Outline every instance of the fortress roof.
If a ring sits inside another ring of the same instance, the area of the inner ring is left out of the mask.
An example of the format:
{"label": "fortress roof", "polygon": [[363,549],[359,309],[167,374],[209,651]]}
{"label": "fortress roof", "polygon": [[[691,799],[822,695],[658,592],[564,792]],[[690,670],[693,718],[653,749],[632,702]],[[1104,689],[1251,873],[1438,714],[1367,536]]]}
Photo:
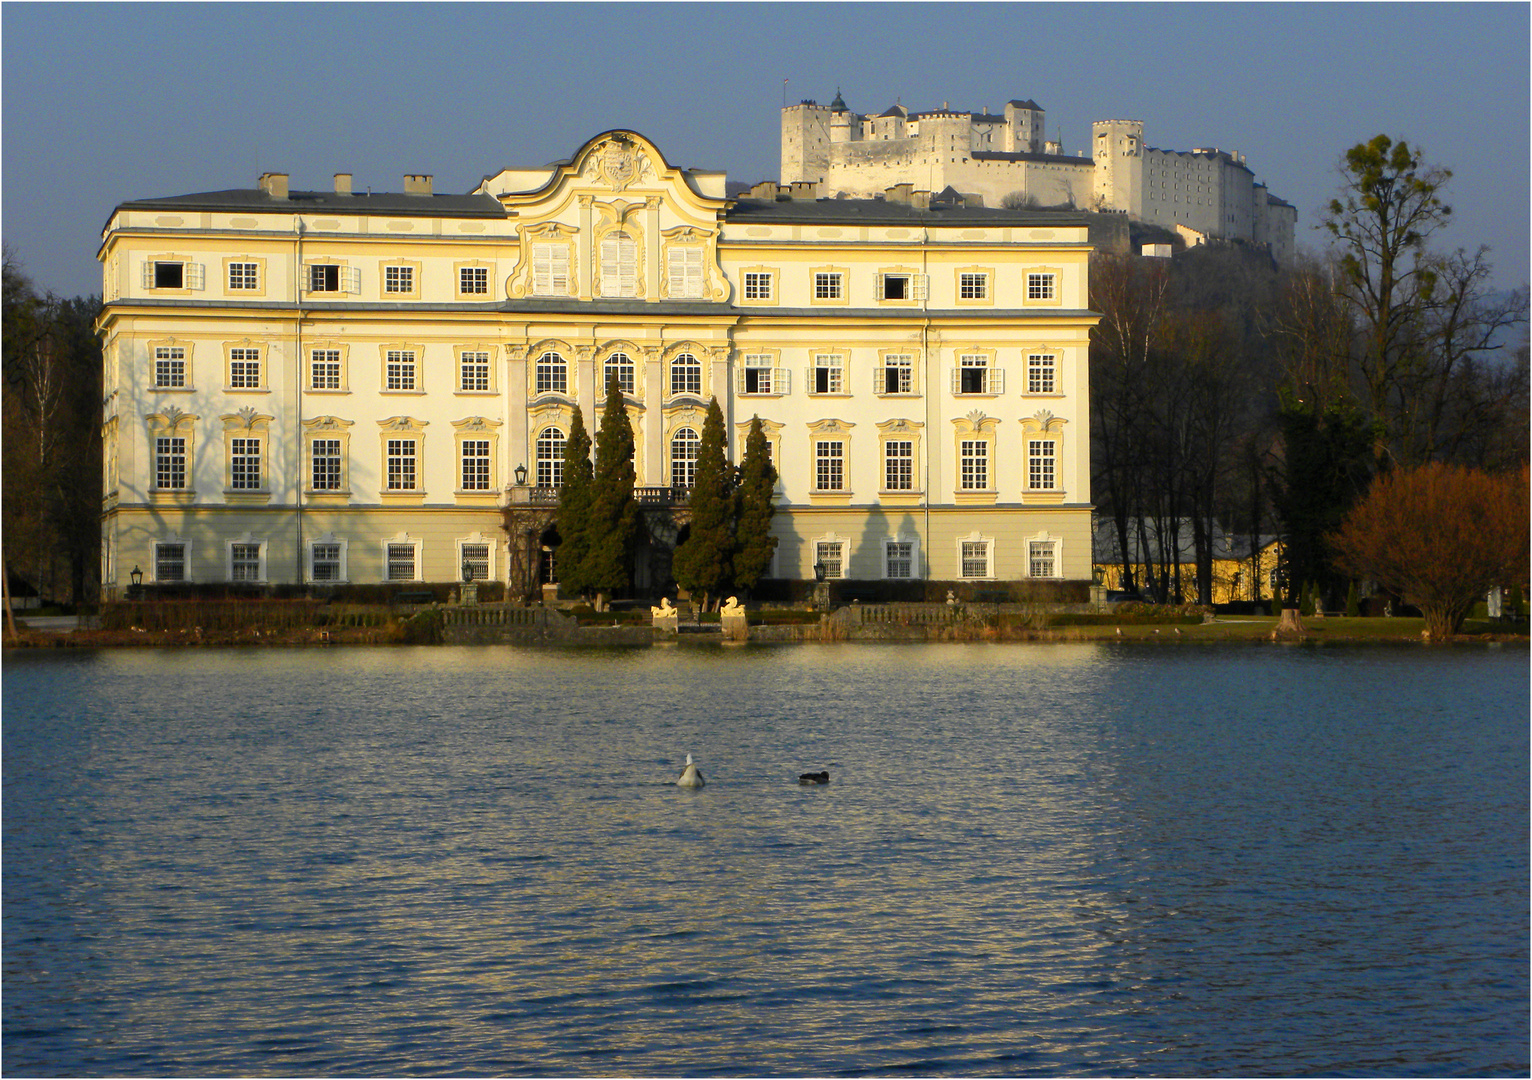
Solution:
{"label": "fortress roof", "polygon": [[1092,159],[1084,157],[1025,152],[979,152],[970,152],[969,157],[976,161],[1019,161],[1087,166],[1093,166]]}
{"label": "fortress roof", "polygon": [[1036,111],[1044,111],[1042,107],[1030,99],[1023,101],[1013,100],[1006,103],[1009,105]]}

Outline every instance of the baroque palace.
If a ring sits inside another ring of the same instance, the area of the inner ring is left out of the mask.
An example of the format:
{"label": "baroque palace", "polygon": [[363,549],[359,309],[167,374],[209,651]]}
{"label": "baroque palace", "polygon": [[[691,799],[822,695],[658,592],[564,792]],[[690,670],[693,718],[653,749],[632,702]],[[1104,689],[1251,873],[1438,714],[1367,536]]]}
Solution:
{"label": "baroque palace", "polygon": [[257,187],[125,202],[110,215],[101,246],[105,380],[104,585],[122,589],[134,567],[150,582],[313,584],[504,580],[513,591],[556,578],[557,500],[564,444],[577,405],[594,433],[609,380],[619,381],[636,440],[637,497],[653,513],[634,567],[637,590],[663,590],[710,397],[721,404],[737,463],[752,417],[761,417],[779,473],[773,577],[884,579],[1089,579],[1091,572],[1087,371],[1087,228],[1079,213],[982,208],[893,188],[883,198],[824,200],[766,182],[744,198],[727,198],[723,173],[677,169],[643,135],[609,130],[549,167],[498,171],[468,194],[434,194],[431,176],[405,176],[402,194],[359,193],[342,173],[329,191],[290,191],[286,174],[264,174]]}

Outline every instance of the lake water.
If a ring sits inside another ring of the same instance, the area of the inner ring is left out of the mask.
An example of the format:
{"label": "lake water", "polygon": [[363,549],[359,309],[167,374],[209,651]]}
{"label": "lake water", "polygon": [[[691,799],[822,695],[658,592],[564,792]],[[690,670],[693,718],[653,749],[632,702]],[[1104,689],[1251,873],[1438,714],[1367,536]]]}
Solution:
{"label": "lake water", "polygon": [[[6,655],[4,669],[3,1064],[6,1075],[1526,1075],[1528,1068],[1528,653],[1525,647],[1235,647],[1037,644],[534,651],[494,648],[147,650]],[[672,785],[690,751],[708,782],[695,793]],[[829,786],[800,787],[799,772],[829,770]]]}

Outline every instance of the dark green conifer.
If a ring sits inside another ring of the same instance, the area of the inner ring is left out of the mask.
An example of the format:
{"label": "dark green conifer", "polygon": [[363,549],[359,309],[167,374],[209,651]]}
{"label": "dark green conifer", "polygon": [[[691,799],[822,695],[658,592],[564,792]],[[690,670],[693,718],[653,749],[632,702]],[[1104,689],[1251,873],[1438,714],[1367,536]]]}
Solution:
{"label": "dark green conifer", "polygon": [[690,495],[690,530],[688,540],[677,548],[673,562],[673,572],[677,582],[695,596],[700,596],[704,607],[731,582],[731,558],[734,546],[733,470],[727,459],[722,411],[714,397],[710,402],[700,439],[695,482]]}
{"label": "dark green conifer", "polygon": [[774,510],[774,491],[777,475],[771,461],[770,450],[760,419],[757,415],[752,419],[739,472],[739,483],[736,495],[737,512],[733,566],[734,585],[743,590],[751,590],[769,568],[779,539],[769,532]]}
{"label": "dark green conifer", "polygon": [[590,541],[586,566],[586,580],[599,594],[598,607],[604,607],[606,597],[628,587],[633,543],[640,513],[633,494],[636,477],[634,462],[635,443],[622,392],[614,375],[609,384],[603,414],[596,440],[595,462],[590,504]]}
{"label": "dark green conifer", "polygon": [[591,517],[593,477],[590,456],[591,443],[585,428],[581,409],[576,404],[564,451],[562,485],[559,496],[557,526],[561,541],[557,554],[557,569],[560,586],[568,593],[584,593],[590,586],[587,564],[593,538]]}

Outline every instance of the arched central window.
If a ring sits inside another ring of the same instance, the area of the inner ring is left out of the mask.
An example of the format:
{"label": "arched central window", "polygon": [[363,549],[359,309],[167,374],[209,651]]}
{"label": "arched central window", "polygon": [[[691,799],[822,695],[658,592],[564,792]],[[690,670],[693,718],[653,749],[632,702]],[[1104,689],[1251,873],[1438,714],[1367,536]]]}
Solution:
{"label": "arched central window", "polygon": [[694,485],[700,440],[698,434],[691,428],[682,428],[675,432],[671,442],[671,486],[689,488]]}
{"label": "arched central window", "polygon": [[557,427],[550,427],[541,432],[538,436],[536,444],[536,483],[539,488],[556,488],[561,486],[566,438],[565,434]]}
{"label": "arched central window", "polygon": [[632,297],[637,295],[637,246],[633,238],[625,232],[615,232],[603,239],[601,246],[601,292],[604,297]]}
{"label": "arched central window", "polygon": [[635,366],[633,360],[625,352],[615,352],[608,356],[604,362],[602,386],[603,394],[610,385],[613,378],[617,379],[619,388],[624,394],[633,395],[635,391]]}
{"label": "arched central window", "polygon": [[536,393],[568,393],[568,363],[558,352],[550,351],[540,355],[535,365]]}
{"label": "arched central window", "polygon": [[670,394],[691,394],[700,395],[702,390],[702,366],[694,355],[684,352],[675,356],[671,364]]}

